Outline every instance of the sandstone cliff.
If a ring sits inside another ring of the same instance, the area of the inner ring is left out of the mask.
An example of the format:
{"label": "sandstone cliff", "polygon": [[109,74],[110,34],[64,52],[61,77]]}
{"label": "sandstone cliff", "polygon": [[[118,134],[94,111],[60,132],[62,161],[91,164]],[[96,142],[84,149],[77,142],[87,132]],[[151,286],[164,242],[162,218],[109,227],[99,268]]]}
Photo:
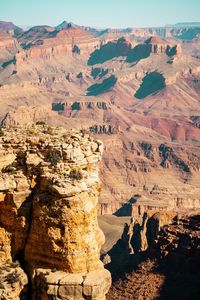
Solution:
{"label": "sandstone cliff", "polygon": [[[98,194],[100,190],[97,163],[101,158],[103,147],[101,142],[93,139],[87,134],[67,131],[61,128],[55,128],[44,126],[36,126],[34,127],[8,129],[3,132],[1,137],[0,160],[1,175],[0,180],[0,253],[1,273],[3,277],[1,288],[3,299],[10,299],[6,294],[14,282],[7,278],[14,277],[15,288],[13,292],[13,299],[20,299],[21,295],[25,293],[24,297],[36,299],[104,299],[110,285],[110,273],[104,269],[99,259],[101,246],[104,242],[104,235],[98,226],[97,217]],[[13,264],[16,260],[20,262],[21,268],[17,266],[13,272],[12,268]],[[26,295],[27,275],[29,283],[28,290]]]}
{"label": "sandstone cliff", "polygon": [[[130,254],[134,254],[138,255],[140,253],[148,250],[149,253],[158,253],[162,257],[169,255],[173,252],[177,252],[179,242],[181,243],[183,235],[186,235],[186,244],[192,247],[198,245],[198,234],[199,218],[192,215],[198,216],[199,210],[179,210],[178,212],[174,210],[165,209],[162,207],[148,207],[138,205],[132,207],[132,215],[130,223],[125,225],[122,237],[123,243]],[[192,235],[188,232],[193,229],[197,231]],[[193,226],[193,223],[197,224],[197,227]],[[198,249],[195,248],[197,253],[198,256]],[[186,254],[190,255],[190,250]]]}

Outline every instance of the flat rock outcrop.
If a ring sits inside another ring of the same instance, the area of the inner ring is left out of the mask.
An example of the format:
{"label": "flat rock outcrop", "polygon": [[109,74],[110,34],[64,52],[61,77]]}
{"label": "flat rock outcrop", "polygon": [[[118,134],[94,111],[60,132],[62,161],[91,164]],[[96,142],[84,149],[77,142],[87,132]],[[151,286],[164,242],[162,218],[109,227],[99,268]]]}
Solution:
{"label": "flat rock outcrop", "polygon": [[1,137],[0,160],[1,175],[0,180],[0,230],[1,234],[0,261],[2,266],[9,262],[18,260],[28,276],[33,299],[84,299],[104,299],[111,283],[110,273],[104,269],[99,259],[101,246],[104,242],[104,236],[98,225],[97,218],[99,183],[97,164],[101,157],[103,149],[102,142],[95,140],[85,133],[71,131],[70,132],[58,127],[54,128],[43,125],[37,126],[16,128],[4,130]]}

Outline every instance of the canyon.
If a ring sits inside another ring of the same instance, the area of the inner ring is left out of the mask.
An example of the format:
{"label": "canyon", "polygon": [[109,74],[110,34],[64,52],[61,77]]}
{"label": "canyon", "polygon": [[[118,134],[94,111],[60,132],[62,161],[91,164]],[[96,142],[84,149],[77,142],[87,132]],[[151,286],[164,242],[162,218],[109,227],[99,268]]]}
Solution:
{"label": "canyon", "polygon": [[[199,225],[200,191],[200,32],[199,24],[180,24],[158,28],[99,29],[81,26],[65,21],[55,27],[44,25],[23,30],[12,23],[1,21],[0,26],[0,170],[0,299],[81,299],[100,300],[109,299],[157,299],[161,297],[173,297],[166,289],[173,286],[170,275],[186,272],[186,276],[194,278],[194,300],[197,292],[195,264],[199,266]],[[113,283],[109,293],[111,274]],[[169,273],[164,273],[169,263]],[[187,268],[191,261],[192,270]]]}

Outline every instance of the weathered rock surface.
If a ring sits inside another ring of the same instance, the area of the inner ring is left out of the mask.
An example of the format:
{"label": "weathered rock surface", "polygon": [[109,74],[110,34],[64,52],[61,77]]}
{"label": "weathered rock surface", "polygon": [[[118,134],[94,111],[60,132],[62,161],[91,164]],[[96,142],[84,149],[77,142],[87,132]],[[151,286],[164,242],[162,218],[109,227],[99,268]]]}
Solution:
{"label": "weathered rock surface", "polygon": [[19,43],[23,46],[25,50],[16,55],[17,63],[21,63],[30,59],[37,59],[41,58],[50,59],[53,57],[57,57],[60,55],[77,55],[81,54],[86,55],[96,47],[100,45],[100,41],[90,34],[83,29],[77,27],[73,27],[62,29],[59,31],[55,30],[51,27],[46,26],[45,28],[37,26],[30,29],[19,37]]}
{"label": "weathered rock surface", "polygon": [[[162,242],[165,240],[164,236],[166,235],[167,225],[172,226],[172,224],[178,229],[177,224],[182,223],[182,227],[181,225],[180,228],[187,227],[191,230],[194,222],[199,219],[192,218],[192,214],[198,214],[199,210],[179,210],[179,211],[163,209],[163,207],[151,207],[139,205],[137,206],[132,205],[132,216],[129,224],[125,223],[122,239],[126,248],[130,254],[138,254],[147,250],[151,251],[155,244],[161,244],[161,252],[165,252],[169,250],[169,245],[172,241],[174,245],[175,238],[169,237],[168,241]],[[188,220],[183,218],[187,216]],[[158,241],[160,237],[160,243]]]}
{"label": "weathered rock surface", "polygon": [[[165,40],[160,38],[157,36],[153,36],[151,37],[144,42],[150,47],[150,49],[151,53],[156,54],[160,54],[165,53],[170,56],[172,56],[178,54],[178,55],[181,54],[181,48],[180,44],[176,45],[171,43],[169,43]],[[172,49],[173,47],[173,51]]]}
{"label": "weathered rock surface", "polygon": [[179,216],[173,224],[167,224],[164,226],[162,226],[158,233],[157,238],[154,242],[154,247],[159,251],[159,255],[163,258],[167,259],[177,267],[181,266],[184,268],[192,268],[192,264],[200,264],[200,254],[199,250],[200,240],[200,215],[192,215],[189,217],[183,216]]}
{"label": "weathered rock surface", "polygon": [[16,300],[20,300],[25,294],[27,290],[28,279],[27,276],[21,268],[20,269],[19,263],[7,263],[2,266],[0,266],[0,299],[11,300],[15,299]]}
{"label": "weathered rock surface", "polygon": [[[199,291],[199,279],[200,257],[199,248],[200,236],[199,211],[190,211],[181,215],[173,211],[169,212],[158,212],[148,219],[146,225],[147,233],[155,233],[152,237],[151,242],[148,247],[148,251],[144,251],[140,246],[140,239],[137,239],[136,231],[132,236],[132,247],[140,251],[129,254],[126,251],[127,245],[127,240],[123,238],[123,242],[118,250],[118,256],[122,253],[127,253],[123,258],[124,262],[127,260],[127,262],[121,265],[121,274],[113,284],[108,294],[108,299],[112,300],[141,299],[198,299]],[[145,231],[143,229],[141,225],[141,233]],[[122,261],[118,259],[118,264]],[[117,258],[114,262],[117,263]],[[150,224],[147,223],[151,220]]]}
{"label": "weathered rock surface", "polygon": [[8,261],[12,262],[18,259],[32,281],[32,289],[35,299],[88,299],[104,299],[111,282],[110,273],[104,270],[103,265],[99,259],[101,246],[104,242],[104,236],[98,225],[97,219],[99,184],[98,170],[96,165],[101,158],[103,147],[101,142],[92,138],[85,133],[70,132],[58,127],[54,128],[42,125],[38,126],[9,129],[5,130],[1,138],[0,159],[0,168],[1,172],[0,181],[0,233],[0,261],[2,265]]}

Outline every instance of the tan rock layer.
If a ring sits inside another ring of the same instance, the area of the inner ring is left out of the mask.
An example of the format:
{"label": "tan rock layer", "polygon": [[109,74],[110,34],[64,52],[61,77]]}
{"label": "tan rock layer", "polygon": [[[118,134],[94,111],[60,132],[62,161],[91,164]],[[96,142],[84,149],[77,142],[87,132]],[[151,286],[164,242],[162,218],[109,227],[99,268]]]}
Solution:
{"label": "tan rock layer", "polygon": [[[0,139],[0,231],[0,264],[5,264],[7,260],[11,261],[18,259],[25,264],[30,276],[37,282],[37,270],[48,269],[62,271],[63,275],[83,273],[85,285],[81,286],[83,296],[92,299],[104,299],[110,284],[110,274],[103,269],[103,264],[99,261],[101,247],[104,241],[104,236],[98,225],[97,218],[99,186],[97,163],[101,158],[103,147],[101,142],[92,138],[87,133],[68,132],[61,128],[53,128],[42,125],[24,128],[6,129]],[[58,289],[58,299],[64,299],[68,296],[69,289],[64,287]],[[44,295],[51,286],[47,280],[44,294],[40,299],[51,299]],[[34,283],[33,287],[40,295],[42,291]],[[92,283],[87,276],[97,279],[98,283]],[[103,272],[99,283],[98,272]],[[74,295],[74,299],[80,299]],[[95,272],[89,276],[90,272]],[[94,289],[99,289],[95,293]]]}

